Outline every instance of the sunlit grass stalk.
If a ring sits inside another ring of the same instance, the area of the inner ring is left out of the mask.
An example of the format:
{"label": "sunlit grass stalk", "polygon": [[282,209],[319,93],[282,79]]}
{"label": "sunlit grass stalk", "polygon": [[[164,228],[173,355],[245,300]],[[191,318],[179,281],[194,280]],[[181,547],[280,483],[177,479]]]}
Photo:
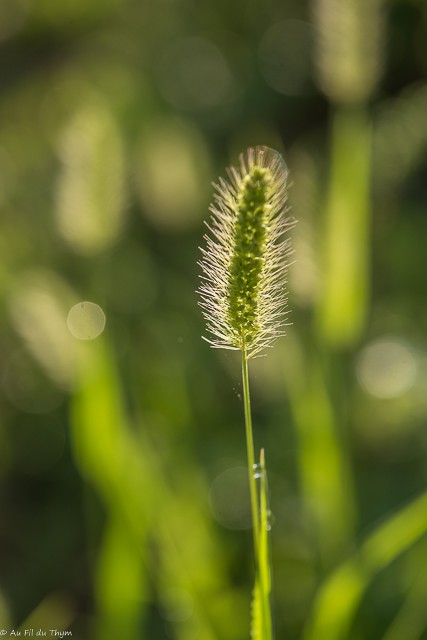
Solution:
{"label": "sunlit grass stalk", "polygon": [[251,507],[252,521],[254,542],[255,558],[257,560],[257,551],[259,543],[258,497],[256,481],[256,475],[255,471],[257,467],[255,460],[251,408],[248,369],[248,363],[246,351],[242,349],[242,379],[246,437],[247,453]]}
{"label": "sunlit grass stalk", "polygon": [[270,594],[270,578],[267,512],[266,477],[263,450],[257,466],[255,459],[249,385],[248,361],[272,345],[274,339],[284,334],[284,310],[286,306],[285,275],[287,266],[286,259],[290,249],[289,242],[284,236],[291,223],[286,217],[287,171],[280,154],[263,147],[257,147],[241,155],[239,168],[228,168],[229,181],[220,178],[210,210],[212,215],[202,259],[200,263],[203,272],[200,290],[201,304],[211,338],[205,338],[213,347],[240,350],[242,358],[242,379],[249,481],[256,573],[252,610],[252,640],[272,640]]}
{"label": "sunlit grass stalk", "polygon": [[[251,408],[247,356],[245,350],[242,350],[242,380],[246,438],[249,481],[255,564],[256,570],[256,580],[253,594],[252,611],[251,636],[253,640],[268,640],[272,637],[272,619],[270,603],[270,582],[269,577],[270,571],[269,564],[270,560],[268,550],[267,530],[268,516],[266,490],[266,474],[264,460],[264,450],[261,450],[260,460],[259,464],[255,462]],[[257,480],[260,480],[260,491],[258,492]]]}

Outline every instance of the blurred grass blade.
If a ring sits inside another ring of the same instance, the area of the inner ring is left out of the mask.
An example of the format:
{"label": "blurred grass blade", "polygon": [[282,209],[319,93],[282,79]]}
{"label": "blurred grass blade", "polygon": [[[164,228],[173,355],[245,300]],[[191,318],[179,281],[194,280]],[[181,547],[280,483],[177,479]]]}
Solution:
{"label": "blurred grass blade", "polygon": [[79,346],[71,335],[64,321],[70,308],[77,300],[76,295],[64,279],[52,271],[43,269],[33,269],[23,273],[15,280],[8,302],[8,308],[12,324],[17,332],[23,339],[26,347],[50,379],[64,389],[72,389],[80,355]]}
{"label": "blurred grass blade", "polygon": [[75,455],[82,473],[93,481],[107,502],[117,501],[116,488],[123,483],[123,473],[126,467],[126,452],[129,447],[119,389],[119,383],[112,358],[106,345],[101,338],[88,346],[85,358],[79,371],[78,390],[74,395],[71,407]]}
{"label": "blurred grass blade", "polygon": [[71,411],[75,457],[82,474],[92,482],[102,497],[111,521],[106,531],[98,562],[95,594],[100,614],[96,621],[97,629],[96,637],[106,640],[113,640],[119,634],[123,640],[132,640],[140,634],[141,621],[144,611],[141,601],[145,582],[141,552],[144,546],[147,525],[144,511],[145,503],[139,496],[144,495],[142,489],[141,458],[135,466],[137,454],[125,417],[121,392],[113,357],[105,340],[99,338],[89,345],[79,370],[77,390],[72,398]]}
{"label": "blurred grass blade", "polygon": [[[160,593],[173,587],[189,595],[194,610],[191,616],[174,624],[177,640],[187,640],[196,624],[202,640],[213,640],[218,637],[230,639],[238,635],[229,618],[238,611],[239,601],[237,595],[228,585],[220,552],[208,528],[208,519],[202,515],[197,500],[200,479],[190,463],[183,463],[172,489],[166,479],[157,454],[145,430],[138,435],[130,429],[129,419],[125,411],[120,382],[111,349],[102,337],[87,345],[86,360],[80,370],[77,390],[72,399],[72,422],[76,463],[85,477],[96,487],[108,513],[109,521],[97,565],[96,598],[100,614],[97,624],[97,638],[109,640],[119,636],[124,640],[140,637],[141,618],[144,614],[144,598],[147,576],[143,574],[151,568],[143,559],[152,556],[145,546],[148,533],[158,552],[156,568],[152,578]],[[192,498],[178,500],[177,496],[191,494]],[[126,574],[128,583],[123,586]]]}
{"label": "blurred grass blade", "polygon": [[314,604],[313,616],[304,633],[304,640],[345,640],[348,635],[355,613],[365,591],[375,575],[391,563],[427,533],[427,492],[408,504],[375,529],[361,545],[358,552],[334,571],[320,590]]}
{"label": "blurred grass blade", "polygon": [[60,152],[63,163],[57,186],[57,206],[55,213],[58,232],[74,250],[85,255],[93,255],[107,248],[116,241],[124,221],[125,203],[124,150],[120,132],[107,106],[100,100],[81,106],[63,133]]}
{"label": "blurred grass blade", "polygon": [[352,619],[367,584],[367,577],[357,562],[353,558],[336,569],[323,586],[318,594],[314,604],[312,618],[307,627],[303,636],[303,640],[340,640],[348,637],[348,633]]}
{"label": "blurred grass blade", "polygon": [[336,557],[337,553],[345,552],[353,538],[356,516],[356,510],[353,493],[351,471],[343,445],[340,441],[337,422],[331,398],[326,385],[322,368],[315,354],[308,356],[301,353],[300,366],[294,369],[300,373],[288,378],[289,397],[292,410],[298,443],[298,460],[300,480],[303,497],[309,517],[313,524],[313,535],[323,563],[328,566]]}
{"label": "blurred grass blade", "polygon": [[[411,563],[412,567],[411,576],[411,585],[406,599],[387,630],[382,640],[416,640],[424,639],[427,626],[427,609],[425,605],[427,589],[427,575],[424,569],[426,565],[427,540],[411,555]],[[407,584],[409,576],[405,575],[405,583]]]}
{"label": "blurred grass blade", "polygon": [[360,555],[363,564],[371,576],[383,569],[423,536],[427,534],[427,491],[388,518],[384,523],[380,524],[361,546]]}
{"label": "blurred grass blade", "polygon": [[96,593],[97,605],[100,615],[97,621],[98,628],[96,636],[103,640],[114,640],[119,637],[128,639],[132,639],[141,627],[144,612],[143,601],[146,594],[144,574],[142,564],[139,560],[141,553],[123,519],[114,515],[107,525],[98,561],[96,576]]}
{"label": "blurred grass blade", "polygon": [[331,172],[329,190],[326,207],[326,214],[323,242],[323,287],[319,296],[318,323],[322,337],[331,345],[337,347],[353,344],[358,338],[363,330],[366,317],[369,292],[369,244],[370,206],[369,197],[371,157],[371,127],[365,112],[360,109],[342,109],[336,111],[333,118]]}
{"label": "blurred grass blade", "polygon": [[[55,592],[45,597],[32,612],[28,615],[20,626],[20,632],[16,631],[15,635],[28,635],[28,629],[47,629],[54,628],[67,630],[73,622],[76,616],[75,605],[70,597],[60,592]],[[0,624],[4,625],[4,621],[0,618]]]}

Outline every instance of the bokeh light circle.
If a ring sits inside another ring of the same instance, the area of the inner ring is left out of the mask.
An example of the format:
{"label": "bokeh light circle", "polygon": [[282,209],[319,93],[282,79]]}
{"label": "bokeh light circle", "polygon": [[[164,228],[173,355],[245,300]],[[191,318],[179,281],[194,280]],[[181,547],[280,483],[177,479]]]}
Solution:
{"label": "bokeh light circle", "polygon": [[402,342],[394,338],[381,338],[370,343],[360,352],[356,365],[356,373],[359,381],[366,391],[380,399],[390,399],[399,397],[409,390],[415,382],[417,371],[417,365],[412,351]]}
{"label": "bokeh light circle", "polygon": [[100,306],[92,302],[86,301],[82,301],[72,307],[68,314],[67,321],[67,325],[70,332],[74,337],[80,340],[92,340],[98,337],[104,330],[106,322],[105,314]]}

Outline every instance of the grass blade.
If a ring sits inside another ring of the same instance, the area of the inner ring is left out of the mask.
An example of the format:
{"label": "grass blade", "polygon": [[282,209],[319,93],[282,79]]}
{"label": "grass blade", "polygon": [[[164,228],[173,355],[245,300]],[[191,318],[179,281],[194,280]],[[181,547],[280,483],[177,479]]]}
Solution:
{"label": "grass blade", "polygon": [[259,474],[260,484],[259,525],[259,533],[256,552],[257,552],[257,573],[252,603],[251,640],[273,640],[272,627],[271,604],[270,600],[271,588],[270,554],[269,535],[270,527],[269,518],[267,481],[264,450],[262,448],[260,456]]}

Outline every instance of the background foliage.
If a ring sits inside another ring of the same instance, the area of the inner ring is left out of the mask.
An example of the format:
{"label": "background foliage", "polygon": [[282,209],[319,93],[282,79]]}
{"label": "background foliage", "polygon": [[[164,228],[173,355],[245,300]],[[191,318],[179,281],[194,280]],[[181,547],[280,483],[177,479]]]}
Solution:
{"label": "background foliage", "polygon": [[196,300],[199,248],[213,181],[248,145],[267,144],[282,152],[290,168],[292,212],[299,221],[293,233],[296,260],[289,273],[291,320],[289,336],[251,367],[256,447],[266,447],[272,510],[273,591],[277,638],[316,640],[417,640],[427,637],[425,562],[427,558],[427,397],[426,292],[427,5],[421,0],[327,0],[268,2],[93,0],[2,0],[0,7],[0,297],[0,461],[1,531],[0,624],[5,628],[71,629],[75,638],[175,640],[242,640],[248,637],[252,571],[239,362],[231,353],[213,351],[199,338],[204,330]]}

